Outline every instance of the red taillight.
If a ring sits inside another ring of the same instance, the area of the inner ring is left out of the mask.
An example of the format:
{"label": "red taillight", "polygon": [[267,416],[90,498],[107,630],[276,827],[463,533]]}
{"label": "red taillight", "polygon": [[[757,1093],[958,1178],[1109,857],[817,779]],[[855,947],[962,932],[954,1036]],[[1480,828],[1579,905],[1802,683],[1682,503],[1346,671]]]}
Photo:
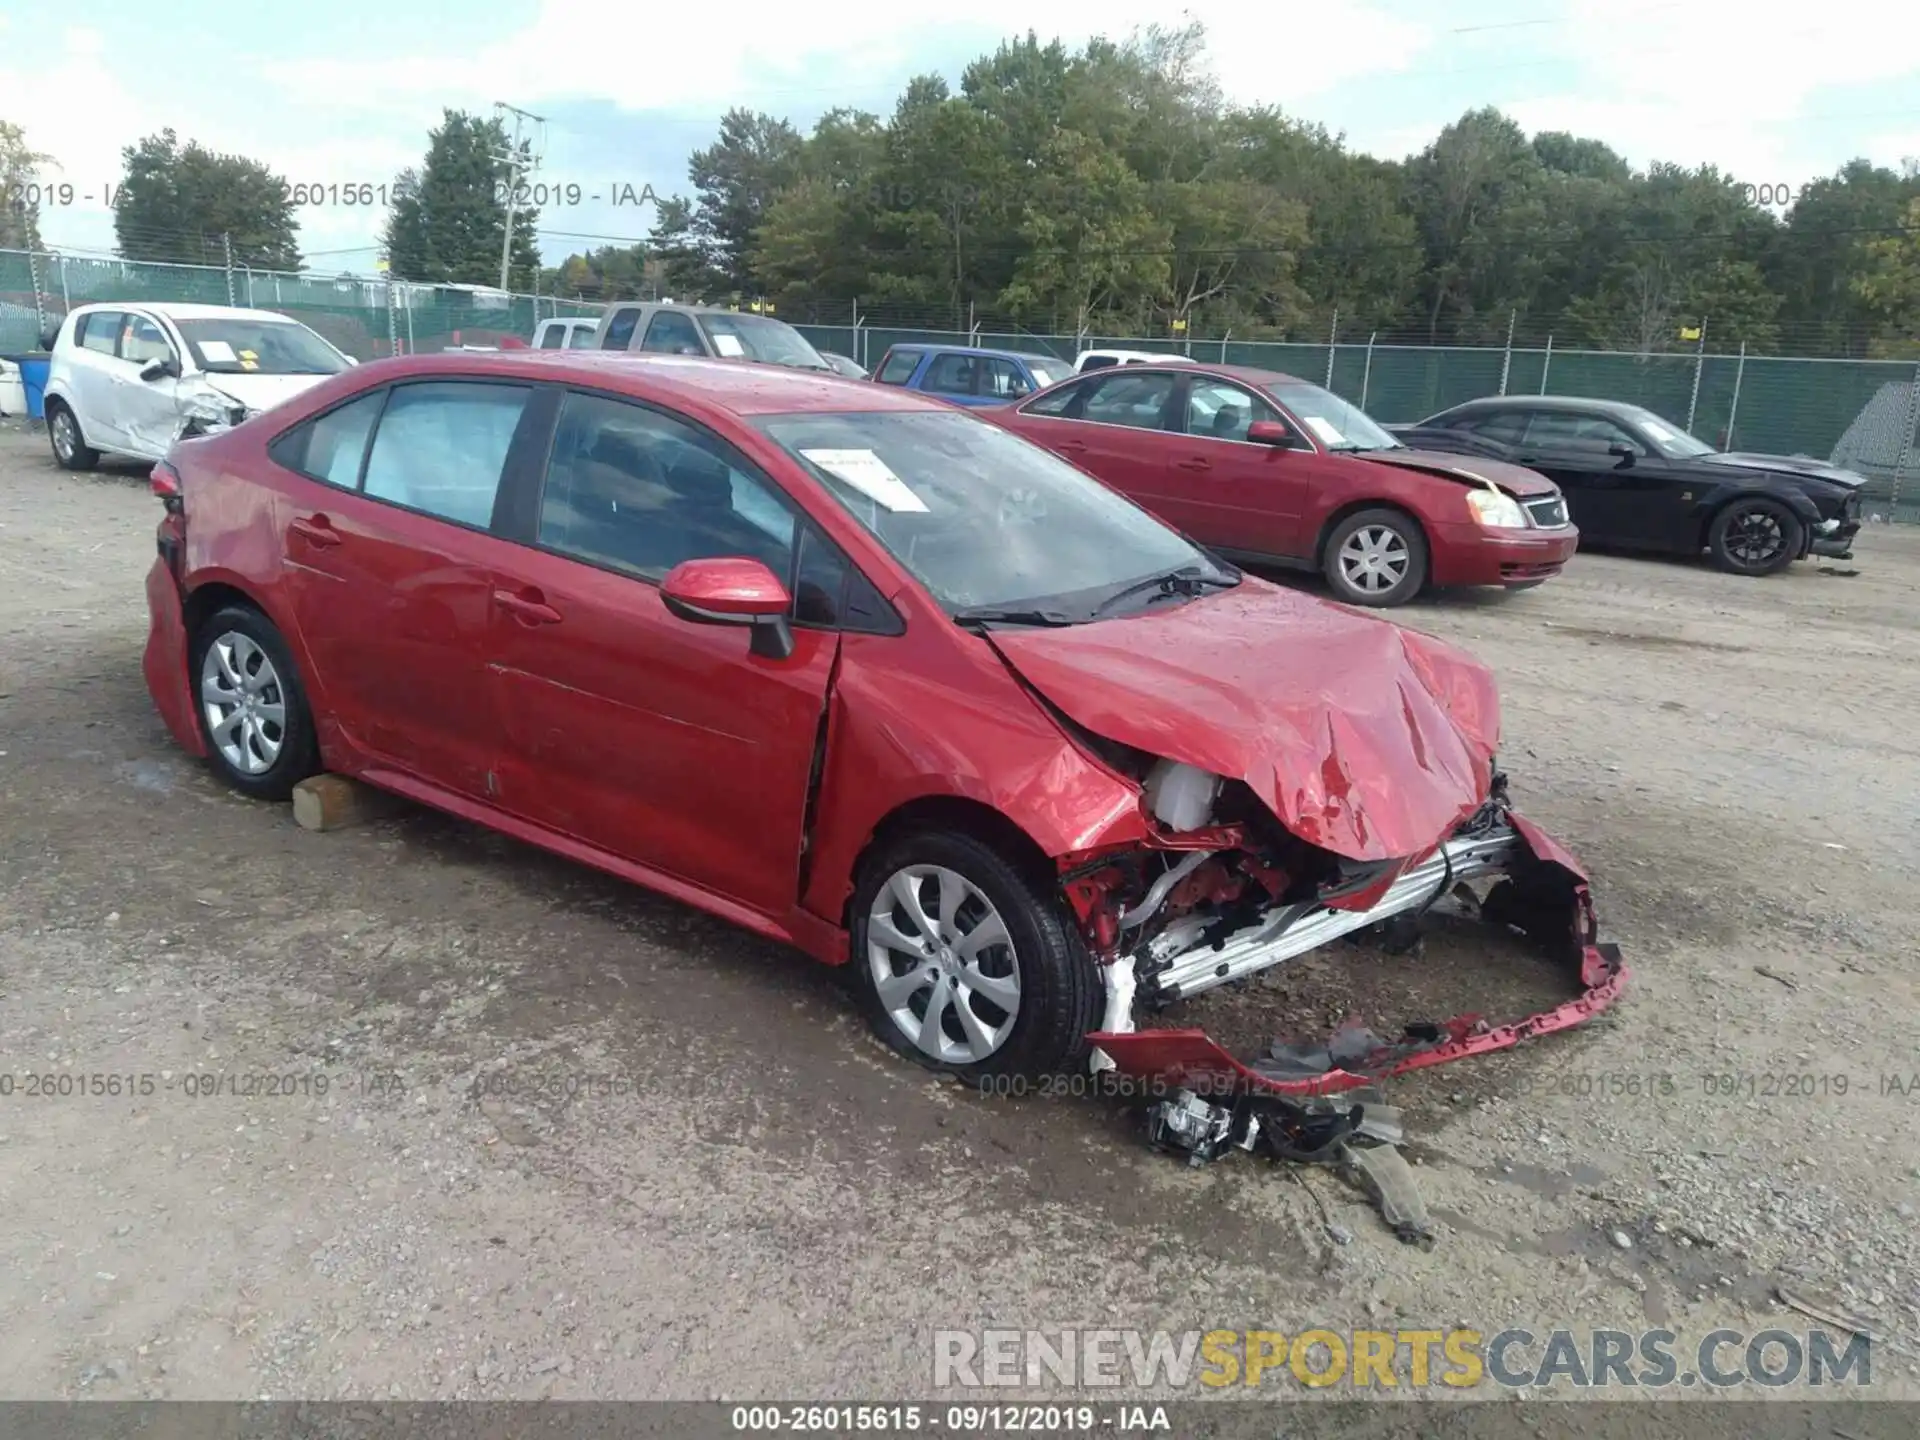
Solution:
{"label": "red taillight", "polygon": [[181,478],[177,470],[168,461],[161,461],[154,466],[150,474],[150,486],[152,493],[161,499],[166,509],[171,512],[179,512],[183,496]]}

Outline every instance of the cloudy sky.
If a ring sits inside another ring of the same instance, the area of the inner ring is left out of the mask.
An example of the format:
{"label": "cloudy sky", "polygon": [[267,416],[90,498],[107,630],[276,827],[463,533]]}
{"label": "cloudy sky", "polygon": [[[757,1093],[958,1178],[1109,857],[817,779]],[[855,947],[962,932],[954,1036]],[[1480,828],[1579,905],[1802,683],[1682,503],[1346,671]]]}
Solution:
{"label": "cloudy sky", "polygon": [[[1011,9],[991,21],[935,17],[910,4],[844,0],[827,26],[818,7],[745,0],[726,9],[595,0],[331,0],[245,21],[132,0],[101,0],[29,12],[23,0],[0,0],[0,117],[26,126],[30,144],[60,162],[42,178],[73,186],[74,201],[42,212],[47,243],[77,251],[111,249],[113,229],[101,195],[121,175],[120,148],[165,126],[214,149],[244,152],[309,185],[384,184],[419,156],[443,106],[481,110],[502,99],[545,116],[543,183],[580,186],[580,203],[546,207],[539,220],[547,260],[600,241],[643,238],[652,211],[609,202],[623,187],[684,190],[687,152],[711,141],[719,114],[736,103],[783,114],[804,127],[836,104],[888,112],[905,78],[929,70],[955,78],[965,63],[1023,25]],[[1713,162],[1745,182],[1796,186],[1861,155],[1889,165],[1920,153],[1920,6],[1888,0],[1829,0],[1817,6],[1638,0],[1323,0],[1309,7],[1191,0],[1186,11],[1209,27],[1215,69],[1232,99],[1271,104],[1344,133],[1356,148],[1397,157],[1421,148],[1444,123],[1473,105],[1497,104],[1529,130],[1566,129],[1603,139],[1635,161]],[[341,204],[303,208],[301,244],[316,267],[371,270],[380,215]],[[1149,0],[1051,0],[1033,28],[1073,44],[1177,13]]]}

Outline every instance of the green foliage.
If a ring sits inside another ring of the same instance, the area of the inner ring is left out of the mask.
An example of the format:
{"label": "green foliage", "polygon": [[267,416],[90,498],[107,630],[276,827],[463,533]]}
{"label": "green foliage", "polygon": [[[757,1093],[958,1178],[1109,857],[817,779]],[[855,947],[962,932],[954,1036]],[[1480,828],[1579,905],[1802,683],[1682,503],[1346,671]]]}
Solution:
{"label": "green foliage", "polygon": [[[441,125],[430,132],[428,151],[420,168],[402,171],[391,188],[392,201],[382,243],[394,278],[417,282],[498,286],[507,215],[510,139],[502,121],[447,109]],[[535,234],[538,210],[517,207],[514,214],[509,279],[512,290],[533,290],[539,271]],[[522,141],[523,158],[530,151]]]}
{"label": "green foliage", "polygon": [[1785,214],[1756,205],[1756,190],[1714,170],[1656,164],[1640,171],[1601,141],[1559,131],[1528,135],[1497,109],[1469,110],[1404,162],[1353,153],[1340,136],[1271,108],[1227,105],[1205,69],[1201,28],[1191,23],[1070,49],[1027,32],[966,66],[956,90],[938,75],[911,79],[888,118],[836,110],[804,137],[774,116],[736,109],[690,164],[691,196],[664,204],[649,245],[666,293],[688,299],[766,296],[794,313],[849,304],[921,311],[924,321],[963,328],[972,316],[1059,332],[1086,325],[1110,334],[1188,334],[1323,342],[1336,319],[1340,335],[1499,345],[1513,325],[1524,338],[1650,354],[1694,348],[1679,332],[1705,322],[1709,346],[1862,355],[1913,341],[1920,319],[1912,302],[1914,237],[1898,229],[1920,190],[1920,171],[1891,172],[1860,161],[1808,186]]}
{"label": "green foliage", "polygon": [[540,289],[542,293],[594,301],[650,298],[653,286],[648,271],[649,254],[646,245],[619,246],[607,245],[567,257],[559,267],[541,272]]}
{"label": "green foliage", "polygon": [[119,253],[129,260],[222,262],[230,248],[232,265],[281,270],[300,269],[296,218],[287,182],[266,166],[244,156],[214,153],[189,140],[183,147],[170,127],[123,150],[124,172],[113,215]]}
{"label": "green foliage", "polygon": [[28,148],[23,128],[0,120],[0,249],[29,250],[39,248],[41,242],[38,226],[39,204],[33,187],[41,181],[42,167],[51,163],[51,157]]}

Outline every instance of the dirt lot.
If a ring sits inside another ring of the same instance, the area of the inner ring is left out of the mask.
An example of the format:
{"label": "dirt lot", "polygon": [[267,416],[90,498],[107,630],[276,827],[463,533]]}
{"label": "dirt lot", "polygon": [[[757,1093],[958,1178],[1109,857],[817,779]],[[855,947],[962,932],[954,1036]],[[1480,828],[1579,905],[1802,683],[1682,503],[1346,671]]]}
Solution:
{"label": "dirt lot", "polygon": [[[868,1038],[830,973],[684,909],[428,812],[324,836],[230,794],[168,742],[138,672],[156,507],[137,468],[71,478],[17,422],[0,428],[0,1074],[0,1314],[10,1315],[0,1397],[891,1397],[932,1395],[933,1327],[1186,1327],[1667,1325],[1685,1336],[1794,1321],[1772,1296],[1782,1282],[1874,1322],[1876,1386],[1912,1386],[1920,1316],[1913,1219],[1920,1197],[1914,959],[1920,874],[1920,534],[1872,529],[1849,576],[1815,563],[1758,583],[1686,565],[1583,554],[1565,577],[1523,596],[1447,596],[1404,617],[1483,655],[1500,674],[1515,798],[1591,865],[1603,924],[1636,970],[1621,1006],[1584,1030],[1398,1082],[1425,1194],[1445,1226],[1432,1253],[1400,1245],[1336,1178],[1238,1157],[1195,1171],[1147,1151],[1122,1110],[1088,1100],[983,1098],[905,1067]],[[1318,1031],[1349,1007],[1380,1023],[1417,1018],[1441,972],[1467,977],[1451,1008],[1511,1009],[1543,998],[1528,961],[1466,965],[1444,935],[1422,963],[1349,948],[1201,1004],[1240,1037]],[[169,1076],[155,1095],[27,1094],[28,1076]],[[187,1075],[294,1076],[295,1095],[188,1094]]]}

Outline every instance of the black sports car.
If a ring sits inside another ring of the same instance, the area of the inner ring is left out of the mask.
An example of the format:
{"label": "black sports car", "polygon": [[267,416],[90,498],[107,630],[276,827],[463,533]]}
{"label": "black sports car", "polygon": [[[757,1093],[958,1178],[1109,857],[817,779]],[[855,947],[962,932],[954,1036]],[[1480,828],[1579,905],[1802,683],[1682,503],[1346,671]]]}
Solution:
{"label": "black sports car", "polygon": [[1860,492],[1865,477],[1810,458],[1718,452],[1647,409],[1622,402],[1555,396],[1515,396],[1471,400],[1411,425],[1388,427],[1398,438],[1418,448],[1510,461],[1538,471],[1560,485],[1584,544],[1698,555],[1703,549],[1725,570],[1754,576],[1774,573],[1812,553],[1848,559],[1860,522]]}

